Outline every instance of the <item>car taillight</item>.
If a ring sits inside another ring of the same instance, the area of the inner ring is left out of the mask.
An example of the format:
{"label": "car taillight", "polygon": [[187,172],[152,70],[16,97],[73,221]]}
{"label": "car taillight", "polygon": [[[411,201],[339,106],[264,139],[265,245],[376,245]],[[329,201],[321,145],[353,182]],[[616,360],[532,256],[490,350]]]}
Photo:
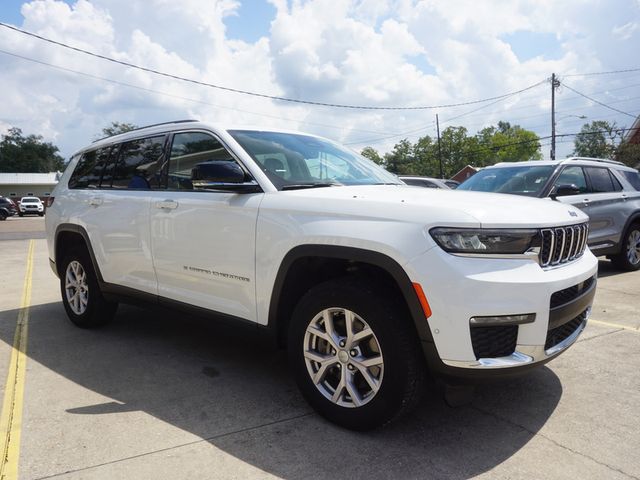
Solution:
{"label": "car taillight", "polygon": [[47,202],[46,205],[47,207],[51,207],[54,202],[55,198],[56,197],[51,196],[47,198]]}

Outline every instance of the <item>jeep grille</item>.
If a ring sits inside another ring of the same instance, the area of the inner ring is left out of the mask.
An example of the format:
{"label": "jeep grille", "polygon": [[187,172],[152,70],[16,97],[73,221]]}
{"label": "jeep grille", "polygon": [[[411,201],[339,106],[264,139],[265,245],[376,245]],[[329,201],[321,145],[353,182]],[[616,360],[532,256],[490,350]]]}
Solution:
{"label": "jeep grille", "polygon": [[562,227],[541,229],[542,243],[540,254],[540,263],[542,267],[554,266],[566,263],[580,257],[584,252],[587,243],[588,231],[588,223],[580,224]]}

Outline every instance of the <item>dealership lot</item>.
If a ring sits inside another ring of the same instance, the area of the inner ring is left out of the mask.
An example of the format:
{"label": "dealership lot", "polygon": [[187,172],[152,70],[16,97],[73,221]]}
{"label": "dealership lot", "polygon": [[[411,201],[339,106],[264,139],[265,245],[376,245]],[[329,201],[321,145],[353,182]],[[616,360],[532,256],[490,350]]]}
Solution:
{"label": "dealership lot", "polygon": [[[285,355],[249,329],[208,322],[181,314],[122,306],[113,324],[92,332],[73,327],[67,319],[60,301],[58,282],[49,268],[41,218],[12,218],[0,225],[0,356],[0,385],[4,398],[8,391],[17,391],[12,411],[16,413],[12,437],[19,435],[19,473],[21,479],[54,478],[450,478],[640,478],[640,421],[636,413],[640,398],[640,273],[617,273],[607,261],[600,261],[600,279],[591,322],[579,342],[561,357],[521,379],[481,386],[472,405],[451,409],[434,393],[428,393],[417,412],[387,428],[364,434],[345,431],[319,418],[300,396],[288,374]],[[25,371],[5,386],[14,347],[14,334],[22,305],[29,304]],[[25,276],[31,277],[31,300],[24,299]],[[32,275],[28,274],[31,247],[33,262]]]}

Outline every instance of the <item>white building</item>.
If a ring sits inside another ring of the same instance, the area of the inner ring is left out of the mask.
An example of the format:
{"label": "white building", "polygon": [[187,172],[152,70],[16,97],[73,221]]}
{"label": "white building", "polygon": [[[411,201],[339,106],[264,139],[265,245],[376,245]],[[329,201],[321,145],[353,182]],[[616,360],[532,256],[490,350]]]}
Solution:
{"label": "white building", "polygon": [[48,197],[60,178],[61,172],[52,172],[50,173],[0,173],[0,196],[8,197],[16,201],[25,196],[36,196],[42,199]]}

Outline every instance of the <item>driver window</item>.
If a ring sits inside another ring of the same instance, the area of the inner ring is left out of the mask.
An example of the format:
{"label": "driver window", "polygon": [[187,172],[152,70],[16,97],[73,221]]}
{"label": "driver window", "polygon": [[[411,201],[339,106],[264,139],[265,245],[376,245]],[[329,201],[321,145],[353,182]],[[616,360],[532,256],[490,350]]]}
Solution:
{"label": "driver window", "polygon": [[582,167],[576,166],[572,166],[570,167],[566,167],[561,173],[556,180],[554,184],[556,188],[561,185],[575,185],[579,190],[581,194],[588,192],[585,176]]}
{"label": "driver window", "polygon": [[168,171],[168,189],[175,190],[193,190],[192,177],[192,169],[202,162],[222,161],[228,161],[233,159],[232,155],[228,152],[220,142],[212,136],[208,134],[199,132],[186,132],[184,133],[178,133],[174,135],[171,148]]}

